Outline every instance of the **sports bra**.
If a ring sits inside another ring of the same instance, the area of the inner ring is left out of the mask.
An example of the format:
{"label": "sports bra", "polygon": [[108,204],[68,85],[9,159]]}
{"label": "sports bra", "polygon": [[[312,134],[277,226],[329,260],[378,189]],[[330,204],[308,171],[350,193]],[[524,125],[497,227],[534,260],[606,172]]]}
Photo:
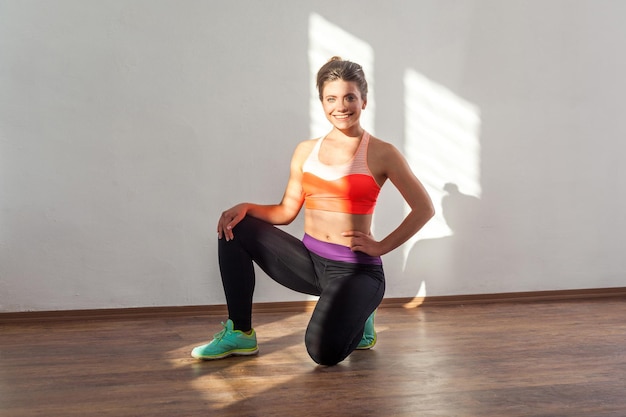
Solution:
{"label": "sports bra", "polygon": [[364,132],[358,148],[352,158],[347,163],[336,165],[326,165],[319,160],[319,150],[325,137],[318,139],[313,149],[305,161],[302,168],[303,172],[302,184],[306,209],[311,209],[354,214],[372,214],[381,188],[376,182],[367,164],[367,152],[370,137],[368,133]]}

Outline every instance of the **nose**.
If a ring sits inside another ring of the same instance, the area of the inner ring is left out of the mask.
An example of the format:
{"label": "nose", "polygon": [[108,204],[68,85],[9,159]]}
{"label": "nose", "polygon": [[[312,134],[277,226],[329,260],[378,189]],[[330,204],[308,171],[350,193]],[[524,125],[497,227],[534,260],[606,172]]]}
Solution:
{"label": "nose", "polygon": [[337,102],[337,110],[340,111],[345,111],[348,109],[347,100],[348,99],[344,99]]}

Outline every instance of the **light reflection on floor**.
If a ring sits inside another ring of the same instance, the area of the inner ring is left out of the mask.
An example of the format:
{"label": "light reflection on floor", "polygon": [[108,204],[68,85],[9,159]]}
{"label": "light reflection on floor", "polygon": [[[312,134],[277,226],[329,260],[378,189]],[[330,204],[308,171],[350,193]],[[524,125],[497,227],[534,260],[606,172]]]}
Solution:
{"label": "light reflection on floor", "polygon": [[[173,368],[190,368],[194,376],[189,385],[210,404],[211,409],[220,410],[235,405],[245,398],[262,397],[266,392],[288,386],[295,381],[310,376],[311,372],[340,372],[346,364],[328,368],[319,367],[308,356],[303,340],[305,328],[311,313],[303,313],[277,320],[255,325],[259,347],[259,355],[247,357],[234,357],[213,361],[198,361],[188,356],[195,344],[184,346],[168,353],[168,361]],[[303,366],[299,374],[279,372],[284,363],[301,362],[309,366]],[[383,336],[390,326],[384,325],[376,325],[379,336]],[[267,378],[268,370],[271,370],[272,378]],[[345,363],[351,362],[349,357]]]}

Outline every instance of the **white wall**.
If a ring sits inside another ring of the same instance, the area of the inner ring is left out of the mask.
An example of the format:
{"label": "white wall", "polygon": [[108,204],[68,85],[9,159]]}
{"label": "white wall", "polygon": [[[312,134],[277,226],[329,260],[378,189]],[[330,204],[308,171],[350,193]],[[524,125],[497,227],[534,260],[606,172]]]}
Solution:
{"label": "white wall", "polygon": [[[414,296],[420,288],[428,295],[445,295],[625,286],[626,269],[622,246],[626,230],[626,173],[621,160],[626,153],[623,101],[626,85],[625,27],[626,3],[619,0],[541,1],[434,0],[374,2],[316,0],[303,4],[291,1],[190,1],[0,0],[0,311],[12,311],[215,304],[224,303],[216,261],[215,221],[223,209],[239,201],[276,202],[283,194],[289,159],[296,143],[320,132],[309,132],[309,18],[313,12],[369,45],[374,52],[375,133],[406,151],[426,155],[448,169],[457,165],[455,159],[408,147],[407,118],[418,117],[406,109],[404,75],[413,70],[476,108],[479,118],[479,192],[472,196],[452,195],[443,202],[443,217],[454,234],[442,237],[420,234],[415,244],[385,256],[389,297]],[[379,236],[390,231],[401,219],[404,209],[397,193],[388,185],[383,191],[374,229]],[[306,300],[263,277],[258,280],[256,301]],[[428,167],[413,165],[420,178],[430,175]],[[443,183],[431,183],[440,204]],[[286,229],[301,236],[300,219]],[[340,54],[351,59],[349,49]],[[471,194],[459,184],[460,193]]]}

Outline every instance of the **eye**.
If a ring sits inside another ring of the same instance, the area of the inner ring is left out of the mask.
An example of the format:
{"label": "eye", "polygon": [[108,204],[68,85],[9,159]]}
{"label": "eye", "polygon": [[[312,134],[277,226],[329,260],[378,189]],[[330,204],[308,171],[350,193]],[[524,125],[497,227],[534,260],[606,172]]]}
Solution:
{"label": "eye", "polygon": [[333,97],[327,97],[326,100],[327,102],[331,103],[335,102],[335,98]]}

